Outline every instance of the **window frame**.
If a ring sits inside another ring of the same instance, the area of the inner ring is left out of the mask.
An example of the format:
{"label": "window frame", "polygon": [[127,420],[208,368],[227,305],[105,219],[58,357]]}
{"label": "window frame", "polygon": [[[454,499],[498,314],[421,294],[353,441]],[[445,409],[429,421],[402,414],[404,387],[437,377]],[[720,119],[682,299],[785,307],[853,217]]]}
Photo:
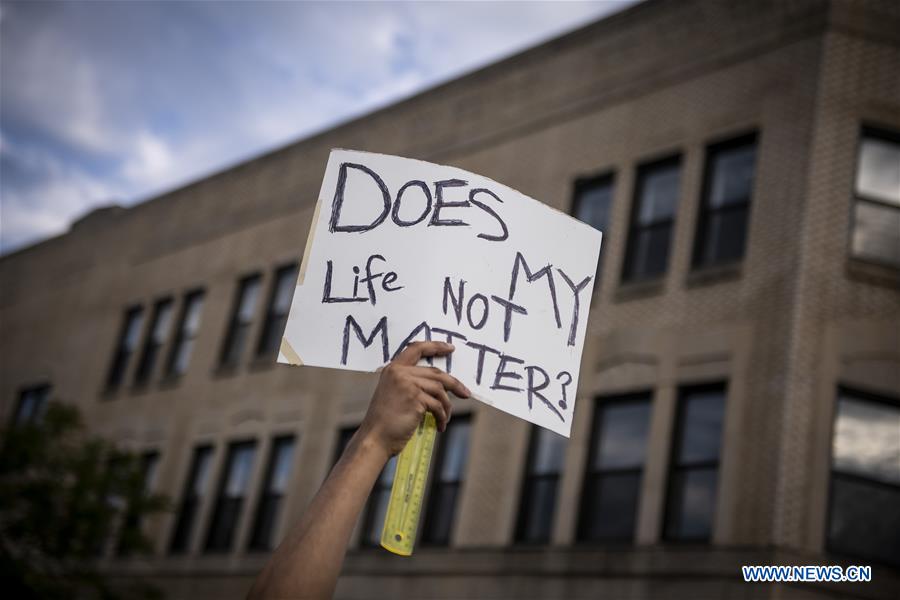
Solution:
{"label": "window frame", "polygon": [[[232,302],[230,314],[226,325],[226,329],[219,355],[218,366],[219,370],[228,370],[237,368],[240,364],[251,337],[253,324],[258,312],[259,294],[254,301],[254,305],[251,309],[251,318],[246,322],[240,322],[240,315],[244,293],[247,287],[255,283],[261,291],[263,275],[259,270],[245,275],[238,279]],[[231,347],[235,342],[237,333],[240,328],[246,328],[246,335],[242,347],[236,351],[238,353],[232,361],[227,360],[232,353]]]}
{"label": "window frame", "polygon": [[[132,360],[141,348],[141,335],[145,326],[144,320],[145,316],[145,306],[140,303],[128,305],[125,309],[114,348],[112,359],[107,370],[107,374],[104,384],[105,391],[111,392],[121,387],[128,378],[129,370]],[[129,350],[123,359],[123,350],[132,315],[136,315],[138,332],[135,347]],[[122,362],[119,372],[117,366],[121,360]],[[114,380],[113,375],[118,372],[118,376]]]}
{"label": "window frame", "polygon": [[[650,429],[652,422],[655,397],[654,389],[650,388],[625,393],[599,396],[594,398],[591,429],[578,502],[575,535],[575,543],[579,545],[595,545],[628,546],[633,545],[636,541],[641,495],[649,452]],[[634,404],[647,403],[648,407],[647,439],[643,463],[640,468],[633,467],[593,470],[592,465],[595,459],[594,451],[597,447],[603,427],[606,407],[611,405]],[[593,479],[611,475],[626,475],[636,473],[639,477],[637,504],[635,508],[635,519],[633,531],[630,536],[620,538],[612,537],[600,539],[589,539],[586,534],[588,519],[588,488]]]}
{"label": "window frame", "polygon": [[890,407],[900,411],[900,397],[895,397],[882,393],[866,390],[859,387],[839,384],[836,388],[829,441],[828,462],[828,487],[824,526],[824,539],[823,546],[826,553],[853,559],[858,559],[894,567],[900,566],[900,557],[895,561],[885,560],[880,557],[855,553],[835,547],[829,535],[834,507],[834,482],[836,473],[840,478],[881,488],[887,488],[897,492],[900,497],[900,484],[893,484],[876,480],[859,475],[836,472],[833,462],[834,458],[834,451],[833,446],[838,402],[842,396],[851,396],[855,399]]}
{"label": "window frame", "polygon": [[[567,449],[563,451],[563,457],[561,469],[551,474],[537,474],[533,473],[535,463],[537,456],[540,435],[542,434],[541,427],[533,424],[530,429],[528,447],[525,464],[523,465],[522,480],[519,491],[519,501],[513,538],[515,544],[527,546],[538,546],[550,544],[553,538],[554,527],[558,506],[561,475],[565,468]],[[526,520],[531,513],[533,499],[534,481],[554,480],[554,504],[552,513],[550,517],[549,531],[547,539],[529,539],[525,536],[526,530]]]}
{"label": "window frame", "polygon": [[[691,261],[691,272],[737,265],[743,262],[749,245],[749,238],[754,192],[756,186],[760,136],[758,130],[753,130],[724,140],[710,143],[705,148],[700,200],[698,204]],[[712,184],[714,173],[712,168],[714,160],[720,153],[741,148],[752,145],[754,154],[753,176],[747,196],[739,203],[716,208],[709,205]],[[739,212],[744,211],[744,240],[739,258],[705,262],[704,255],[708,243],[706,227],[712,216]]]}
{"label": "window frame", "polygon": [[[39,383],[23,386],[19,388],[15,405],[9,421],[10,427],[18,427],[39,422],[43,417],[49,404],[53,386],[49,381],[44,381]],[[39,392],[42,393],[36,409],[31,411],[31,414],[28,420],[20,422],[21,416],[24,406],[27,394],[34,394]]]}
{"label": "window frame", "polygon": [[[213,503],[208,518],[202,552],[208,555],[223,555],[233,553],[244,515],[246,506],[249,502],[252,491],[253,476],[256,468],[257,459],[258,441],[254,438],[244,438],[227,443],[223,464],[220,469],[216,491],[212,498]],[[213,544],[214,538],[217,534],[218,521],[226,508],[223,503],[230,499],[225,494],[233,462],[239,450],[250,447],[252,453],[250,471],[245,489],[240,497],[234,520],[227,535],[227,539],[221,548],[218,544]]]}
{"label": "window frame", "polygon": [[[143,342],[140,346],[140,351],[132,377],[133,387],[139,388],[144,387],[152,381],[159,364],[161,356],[165,354],[165,350],[171,336],[172,322],[168,323],[167,328],[158,344],[155,344],[154,333],[163,306],[167,306],[171,316],[175,310],[175,301],[174,296],[168,295],[159,298],[153,302],[153,308],[151,316],[146,325],[143,334]],[[148,359],[148,353],[153,350],[152,359]],[[149,360],[151,364],[145,367],[144,363]]]}
{"label": "window frame", "polygon": [[609,233],[612,223],[612,212],[615,205],[616,175],[615,169],[601,171],[596,174],[576,178],[573,184],[572,197],[570,208],[570,215],[574,218],[581,220],[577,215],[583,200],[583,195],[588,191],[596,187],[605,186],[610,187],[609,213],[610,217],[607,230],[603,232],[603,242],[598,260],[594,283],[595,290],[602,276],[605,257],[608,252],[604,252],[609,243]]}
{"label": "window frame", "polygon": [[[677,151],[658,158],[643,162],[636,167],[633,186],[626,241],[619,276],[620,284],[624,285],[662,281],[665,278],[669,270],[678,213],[680,207],[683,182],[682,172],[683,164],[683,155],[681,151]],[[647,173],[671,166],[677,167],[678,173],[678,186],[675,207],[671,216],[663,220],[657,221],[648,225],[640,225],[638,221],[642,204],[642,197]],[[661,228],[666,227],[671,231],[666,251],[665,268],[659,273],[647,276],[637,276],[632,272],[634,268],[633,263],[637,233]]]}
{"label": "window frame", "polygon": [[[699,545],[712,543],[715,536],[715,523],[720,496],[722,454],[724,447],[728,402],[729,380],[682,385],[678,387],[675,410],[666,471],[665,494],[662,506],[662,526],[660,532],[660,539],[667,544]],[[707,470],[715,467],[716,473],[715,504],[710,521],[709,536],[673,536],[668,533],[671,519],[670,506],[674,496],[675,474],[690,471]],[[692,393],[701,393],[710,391],[722,391],[722,418],[719,445],[719,453],[716,461],[706,460],[684,465],[678,464],[678,454],[684,435],[686,398]]]}
{"label": "window frame", "polygon": [[[184,366],[184,371],[175,371],[175,365],[181,346],[185,343],[195,341],[199,336],[200,324],[202,320],[203,305],[206,299],[205,288],[197,287],[184,293],[181,303],[181,309],[176,324],[175,336],[170,345],[165,366],[165,379],[172,381],[184,376],[187,372],[193,352],[193,346],[187,359],[188,363]],[[196,299],[200,303],[197,329],[189,336],[185,330],[192,303]]]}
{"label": "window frame", "polygon": [[[398,461],[398,456],[394,455],[384,466],[375,482],[367,500],[361,523],[360,537],[359,541],[361,546],[367,548],[372,548],[379,547],[380,543],[369,540],[367,535],[376,523],[378,516],[376,512],[378,505],[376,501],[376,494],[386,492],[389,497],[392,490],[394,479],[396,475],[396,464],[394,468],[394,477],[392,477],[390,483],[386,484],[381,481],[384,473],[391,460]],[[377,536],[380,538],[380,531]]]}
{"label": "window frame", "polygon": [[[216,452],[216,446],[211,443],[203,443],[194,446],[187,475],[182,485],[182,492],[178,507],[178,511],[173,522],[167,551],[169,555],[183,555],[191,552],[199,518],[205,501],[209,494],[209,488]],[[202,493],[195,495],[193,489],[200,470],[200,462],[201,454],[208,463],[206,479]],[[191,505],[190,514],[185,516],[189,502]],[[184,519],[188,519],[186,524],[182,524]]]}
{"label": "window frame", "polygon": [[858,255],[854,251],[853,240],[857,225],[856,210],[858,203],[874,205],[884,209],[900,212],[900,206],[878,198],[867,196],[858,192],[857,183],[861,166],[860,156],[864,139],[868,137],[900,145],[900,131],[894,131],[886,127],[867,123],[863,123],[860,127],[855,147],[853,176],[851,181],[849,227],[847,239],[847,255],[850,260],[896,271],[900,271],[900,263],[894,263],[869,256]]}
{"label": "window frame", "polygon": [[[297,446],[297,436],[291,433],[277,435],[271,438],[265,470],[260,485],[252,515],[251,526],[246,544],[247,552],[267,552],[272,550],[272,539],[277,532],[278,526],[278,521],[283,505],[282,500],[288,495],[287,491],[281,494],[272,494],[269,490],[275,472],[277,455],[280,448],[279,444],[290,443],[292,455],[289,466],[289,481],[296,462]],[[266,536],[264,544],[260,534],[263,521],[265,503],[270,501],[274,498],[280,502],[275,509],[271,527]]]}
{"label": "window frame", "polygon": [[268,339],[270,329],[273,327],[276,319],[284,319],[286,325],[290,310],[290,305],[287,311],[283,316],[274,315],[274,311],[278,289],[278,285],[282,275],[293,273],[292,279],[296,280],[298,265],[296,261],[283,264],[273,271],[269,288],[265,312],[254,352],[254,355],[257,360],[264,359],[273,355],[277,355],[279,347],[278,345],[272,349],[265,348],[265,344]]}
{"label": "window frame", "polygon": [[[438,444],[437,451],[437,460],[434,462],[427,487],[429,496],[425,499],[426,507],[421,524],[420,542],[422,546],[435,547],[450,547],[453,540],[453,533],[460,501],[460,493],[467,478],[465,476],[470,465],[469,456],[469,447],[466,448],[466,459],[462,469],[462,474],[461,478],[452,482],[442,482],[440,478],[447,452],[447,443],[441,439]],[[457,494],[454,500],[453,512],[450,529],[446,540],[436,538],[433,533],[435,504],[437,496],[436,491],[441,485],[451,485],[456,487]],[[471,447],[474,420],[470,414],[455,415],[448,426],[447,432],[454,426],[458,427],[465,423],[469,426],[469,438],[467,442]]]}

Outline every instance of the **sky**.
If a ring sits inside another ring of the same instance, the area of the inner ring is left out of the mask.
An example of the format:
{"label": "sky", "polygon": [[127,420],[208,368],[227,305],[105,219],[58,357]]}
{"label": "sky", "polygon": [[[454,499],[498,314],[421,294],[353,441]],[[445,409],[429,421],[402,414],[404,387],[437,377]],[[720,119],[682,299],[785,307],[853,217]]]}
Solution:
{"label": "sky", "polygon": [[629,6],[634,0],[585,2],[133,2],[124,1],[0,2],[0,253],[7,253],[66,231],[70,223],[95,207],[115,203],[128,206],[398,100]]}

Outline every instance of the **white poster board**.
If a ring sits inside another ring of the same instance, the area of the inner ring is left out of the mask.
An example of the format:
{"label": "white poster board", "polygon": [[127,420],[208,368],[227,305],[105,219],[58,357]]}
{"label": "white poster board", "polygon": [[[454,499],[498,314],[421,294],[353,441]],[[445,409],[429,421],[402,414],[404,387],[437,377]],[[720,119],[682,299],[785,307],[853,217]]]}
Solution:
{"label": "white poster board", "polygon": [[412,341],[429,339],[452,342],[456,349],[449,358],[435,358],[433,364],[460,379],[478,400],[566,436],[570,433],[581,358],[602,234],[586,224],[490,179],[460,169],[394,156],[334,149],[329,157],[280,350],[278,362],[364,371],[376,371]]}

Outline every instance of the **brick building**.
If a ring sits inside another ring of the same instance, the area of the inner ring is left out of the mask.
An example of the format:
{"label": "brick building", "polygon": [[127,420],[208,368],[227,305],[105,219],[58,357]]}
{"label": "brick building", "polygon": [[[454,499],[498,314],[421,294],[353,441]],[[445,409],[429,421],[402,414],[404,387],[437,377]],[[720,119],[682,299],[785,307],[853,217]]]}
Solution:
{"label": "brick building", "polygon": [[[890,1],[816,0],[738,2],[652,0],[404,101],[133,207],[97,209],[74,224],[70,232],[0,258],[0,404],[8,420],[23,421],[38,415],[48,397],[78,404],[93,430],[143,454],[151,487],[172,497],[176,510],[146,523],[157,549],[150,559],[103,558],[105,568],[121,577],[148,576],[172,598],[238,598],[323,480],[344,438],[363,417],[374,376],[274,365],[274,357],[329,148],[344,147],[421,158],[478,172],[593,223],[606,232],[585,349],[573,433],[568,444],[479,403],[459,402],[451,431],[443,436],[416,555],[402,560],[370,546],[391,478],[386,471],[359,526],[338,587],[338,597],[695,598],[889,598],[900,586],[900,6]],[[866,584],[748,584],[739,575],[742,564],[872,564],[873,582]]]}

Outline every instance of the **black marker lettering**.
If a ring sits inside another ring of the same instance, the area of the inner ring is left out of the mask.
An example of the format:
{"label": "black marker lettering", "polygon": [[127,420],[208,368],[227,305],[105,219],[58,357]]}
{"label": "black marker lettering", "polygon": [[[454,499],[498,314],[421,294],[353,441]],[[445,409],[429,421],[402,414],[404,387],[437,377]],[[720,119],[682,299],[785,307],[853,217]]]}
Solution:
{"label": "black marker lettering", "polygon": [[450,282],[450,278],[446,277],[444,282],[442,306],[445,316],[448,310],[448,295],[455,314],[457,324],[460,324],[462,317],[465,280],[460,279],[458,286],[458,295],[454,295]]}
{"label": "black marker lettering", "polygon": [[505,308],[504,329],[504,342],[508,342],[511,334],[511,318],[513,312],[525,315],[529,314],[525,308],[510,301],[499,297],[493,294],[491,298]]}
{"label": "black marker lettering", "polygon": [[462,187],[468,184],[466,181],[457,179],[449,179],[435,182],[435,195],[434,210],[428,226],[468,226],[468,223],[458,219],[440,219],[440,212],[443,208],[462,207],[469,207],[469,201],[453,202],[445,202],[443,198],[443,191],[445,187]]}
{"label": "black marker lettering", "polygon": [[[564,409],[568,408],[567,407],[567,401],[566,386],[572,383],[573,378],[571,374],[567,371],[563,371],[557,374],[556,379],[561,382],[562,398],[559,402],[559,406]],[[565,379],[565,381],[561,380]]]}
{"label": "black marker lettering", "polygon": [[396,291],[401,289],[405,286],[390,287],[390,284],[397,280],[398,277],[396,272],[391,271],[387,273],[384,277],[382,281],[382,286],[385,290],[389,292]]}
{"label": "black marker lettering", "polygon": [[373,344],[376,335],[380,332],[383,358],[383,362],[388,362],[389,358],[388,343],[387,316],[382,317],[373,329],[368,337],[364,336],[362,329],[352,315],[348,315],[346,319],[343,334],[341,360],[341,365],[346,365],[349,348],[349,337],[351,325],[353,328],[356,336],[366,349]]}
{"label": "black marker lettering", "polygon": [[[322,303],[336,303],[359,302],[365,302],[367,298],[349,297],[334,297],[331,295],[332,285],[332,277],[333,265],[331,260],[326,260],[326,271],[323,292]],[[356,290],[354,288],[354,296]]]}
{"label": "black marker lettering", "polygon": [[469,196],[469,202],[489,214],[497,220],[502,230],[501,235],[490,235],[481,233],[476,236],[489,241],[505,241],[508,237],[508,230],[507,226],[501,217],[489,206],[475,199],[475,196],[480,193],[484,193],[489,195],[499,202],[504,203],[501,199],[489,189],[483,188],[475,188],[470,191]]}
{"label": "black marker lettering", "polygon": [[470,347],[478,350],[477,368],[476,377],[476,384],[480,385],[482,376],[485,352],[489,351],[501,357],[501,352],[485,345],[469,341],[465,344]]}
{"label": "black marker lettering", "polygon": [[[417,180],[412,180],[403,185],[398,192],[391,213],[392,219],[399,227],[407,227],[415,225],[424,220],[430,211],[432,206],[432,195],[429,187],[425,182]],[[404,192],[411,186],[416,186],[421,188],[425,195],[426,203],[423,211],[414,221],[405,221],[399,217],[399,213]]]}
{"label": "black marker lettering", "polygon": [[507,363],[524,364],[524,360],[506,354],[502,354],[497,368],[495,372],[495,377],[490,389],[521,392],[523,388],[500,384],[503,378],[508,378],[516,380],[522,380],[522,375],[515,372],[505,370]]}
{"label": "black marker lettering", "polygon": [[580,303],[579,294],[587,285],[591,281],[592,277],[588,276],[576,286],[561,268],[557,268],[557,270],[571,289],[573,293],[574,299],[573,313],[568,342],[568,346],[574,346],[578,323]]}
{"label": "black marker lettering", "polygon": [[[549,376],[545,370],[538,366],[529,365],[525,367],[527,375],[527,398],[529,410],[531,410],[533,405],[533,397],[536,396],[543,402],[552,407],[552,405],[549,401],[540,391],[548,387],[550,380]],[[539,385],[535,385],[534,372],[540,373],[544,379]]]}
{"label": "black marker lettering", "polygon": [[520,264],[524,271],[528,282],[531,283],[541,277],[546,277],[553,305],[555,320],[558,328],[561,328],[561,323],[554,280],[552,272],[552,265],[549,264],[533,273],[530,269],[522,253],[517,251],[512,270],[510,283],[509,296],[509,300],[513,300],[515,296]]}
{"label": "black marker lettering", "polygon": [[[467,305],[466,312],[467,319],[469,324],[473,329],[478,330],[483,327],[487,320],[489,312],[489,304],[487,299],[484,295],[477,293],[471,297]],[[482,311],[481,319],[477,325],[473,322],[472,313],[472,309],[473,305],[476,300],[480,300],[482,303]]]}
{"label": "black marker lettering", "polygon": [[[381,224],[389,214],[391,202],[390,193],[386,185],[379,175],[364,165],[352,163],[341,163],[339,170],[339,175],[332,207],[332,212],[329,224],[329,232],[363,232],[371,230]],[[369,175],[379,187],[383,197],[383,210],[373,222],[367,225],[340,225],[339,222],[343,206],[348,168],[357,169]]]}

